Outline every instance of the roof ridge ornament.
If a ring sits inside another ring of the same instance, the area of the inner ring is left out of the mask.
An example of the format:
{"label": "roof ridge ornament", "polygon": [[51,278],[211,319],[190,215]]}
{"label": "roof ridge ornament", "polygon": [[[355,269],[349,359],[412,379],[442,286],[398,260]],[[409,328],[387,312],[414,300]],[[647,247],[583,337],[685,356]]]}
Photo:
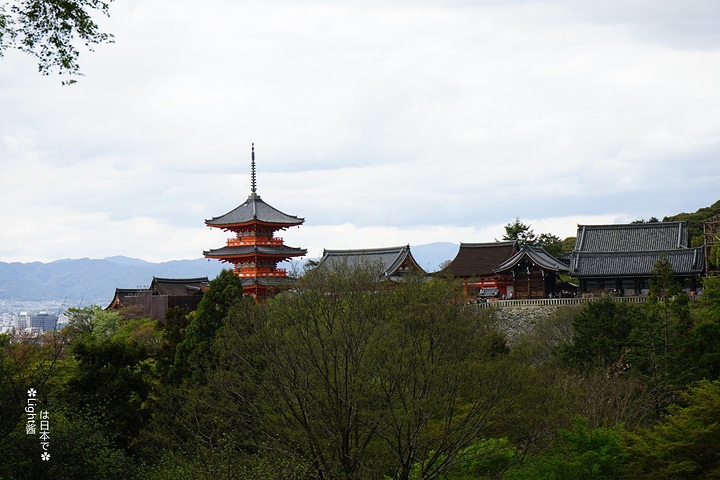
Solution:
{"label": "roof ridge ornament", "polygon": [[251,193],[250,197],[254,198],[258,198],[256,184],[256,170],[255,161],[254,142],[251,145]]}

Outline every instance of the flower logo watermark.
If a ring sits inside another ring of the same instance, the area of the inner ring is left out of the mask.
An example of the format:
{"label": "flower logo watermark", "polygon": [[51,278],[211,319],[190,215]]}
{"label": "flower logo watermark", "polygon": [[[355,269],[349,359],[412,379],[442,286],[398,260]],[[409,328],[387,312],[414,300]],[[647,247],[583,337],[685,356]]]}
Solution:
{"label": "flower logo watermark", "polygon": [[50,459],[50,454],[46,452],[45,452],[41,454],[41,459],[44,461],[49,461]]}
{"label": "flower logo watermark", "polygon": [[28,397],[35,398],[37,394],[37,390],[33,388],[29,388],[27,392]]}

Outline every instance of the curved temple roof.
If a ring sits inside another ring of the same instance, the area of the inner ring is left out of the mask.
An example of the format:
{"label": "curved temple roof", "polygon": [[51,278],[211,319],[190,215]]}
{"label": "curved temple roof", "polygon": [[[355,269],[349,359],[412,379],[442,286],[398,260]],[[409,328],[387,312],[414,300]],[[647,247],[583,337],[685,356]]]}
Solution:
{"label": "curved temple roof", "polygon": [[242,245],[240,246],[227,246],[202,252],[205,257],[239,257],[257,254],[263,256],[289,257],[305,255],[308,251],[305,249],[281,245]]}
{"label": "curved temple roof", "polygon": [[370,249],[338,250],[324,250],[322,258],[316,268],[324,267],[329,268],[339,268],[345,266],[353,268],[363,265],[371,266],[377,264],[383,269],[383,275],[388,276],[393,276],[409,257],[412,268],[421,273],[425,274],[424,270],[419,266],[412,256],[409,245],[406,246]]}
{"label": "curved temple roof", "polygon": [[302,224],[305,219],[286,214],[265,203],[257,193],[251,193],[246,201],[242,204],[229,212],[225,214],[205,221],[207,226],[225,228],[237,225],[247,224],[253,222],[258,222],[283,226],[288,227]]}
{"label": "curved temple roof", "polygon": [[457,254],[450,264],[441,271],[440,274],[447,274],[457,277],[489,276],[494,275],[494,271],[498,266],[515,253],[517,246],[516,242],[512,241],[503,241],[501,242],[477,243],[461,243]]}
{"label": "curved temple roof", "polygon": [[495,269],[495,272],[500,272],[510,270],[521,262],[524,258],[528,258],[535,264],[546,270],[558,272],[567,273],[569,269],[567,265],[561,262],[546,251],[541,247],[525,245],[511,257],[504,261],[499,267]]}

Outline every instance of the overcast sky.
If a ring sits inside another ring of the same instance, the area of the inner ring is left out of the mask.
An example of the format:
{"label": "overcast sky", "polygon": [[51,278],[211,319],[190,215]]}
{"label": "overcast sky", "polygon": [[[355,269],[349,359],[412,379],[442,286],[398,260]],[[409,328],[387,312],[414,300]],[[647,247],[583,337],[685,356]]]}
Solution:
{"label": "overcast sky", "polygon": [[9,51],[0,63],[0,261],[51,261],[55,259],[123,255],[154,261],[202,257],[202,250],[223,246],[227,233],[205,227],[204,220],[225,213],[243,202],[250,192],[250,145],[255,142],[259,193],[269,205],[306,219],[305,225],[281,233],[288,245],[307,248],[310,256],[319,256],[324,249],[491,241],[502,237],[504,225],[518,217],[536,231],[573,237],[578,224],[619,223],[697,210],[720,199],[720,4],[717,0],[475,1],[423,0],[344,1],[116,0],[100,27],[114,34],[116,42],[80,56],[84,76],[73,86],[61,86],[62,76],[41,77],[32,58]]}

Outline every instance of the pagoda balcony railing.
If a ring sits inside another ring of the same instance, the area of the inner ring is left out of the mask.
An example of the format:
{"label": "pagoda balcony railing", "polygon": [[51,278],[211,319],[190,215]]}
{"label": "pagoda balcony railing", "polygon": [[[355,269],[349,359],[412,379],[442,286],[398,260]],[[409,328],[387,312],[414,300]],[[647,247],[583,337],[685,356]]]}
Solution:
{"label": "pagoda balcony railing", "polygon": [[234,273],[239,277],[286,277],[287,273],[286,269],[278,268],[274,269],[268,268],[235,268]]}
{"label": "pagoda balcony railing", "polygon": [[244,237],[240,238],[229,238],[227,241],[227,246],[234,246],[257,245],[283,245],[284,243],[283,238],[273,237]]}

